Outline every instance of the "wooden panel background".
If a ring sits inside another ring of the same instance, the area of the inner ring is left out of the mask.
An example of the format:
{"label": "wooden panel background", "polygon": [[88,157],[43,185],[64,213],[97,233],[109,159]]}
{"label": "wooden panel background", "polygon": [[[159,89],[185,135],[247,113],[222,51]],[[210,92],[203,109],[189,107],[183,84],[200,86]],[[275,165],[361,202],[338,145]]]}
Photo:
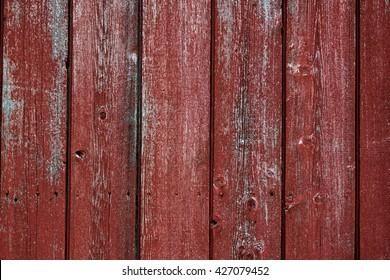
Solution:
{"label": "wooden panel background", "polygon": [[390,25],[390,1],[262,0],[258,1],[186,0],[174,1],[138,0],[1,0],[1,103],[0,259],[390,259],[390,197],[389,167],[390,38],[386,35]]}
{"label": "wooden panel background", "polygon": [[155,0],[146,1],[143,4],[142,36],[143,40],[142,53],[142,137],[141,168],[141,212],[140,255],[142,259],[207,259],[209,252],[209,226],[209,126],[210,92],[209,88],[210,52],[210,0],[197,0],[162,2]]}
{"label": "wooden panel background", "polygon": [[213,105],[214,111],[213,128],[213,228],[212,259],[277,259],[281,257],[281,162],[282,78],[282,46],[281,42],[282,10],[281,1],[258,1],[250,4],[246,1],[222,1],[215,1],[214,11],[213,80]]}
{"label": "wooden panel background", "polygon": [[360,81],[360,110],[361,114],[360,125],[360,232],[360,258],[365,259],[390,259],[390,179],[389,175],[390,165],[389,133],[390,129],[390,40],[386,30],[390,30],[390,1],[371,1],[365,0],[361,2],[360,23],[360,38],[361,42],[360,53],[361,76]]}
{"label": "wooden panel background", "polygon": [[69,208],[69,259],[122,259],[135,258],[135,228],[136,168],[136,149],[137,97],[136,93],[137,49],[137,2],[116,0],[102,1],[98,0],[94,1],[74,0],[72,8],[72,31],[71,80],[69,172],[70,203]]}
{"label": "wooden panel background", "polygon": [[61,259],[65,257],[65,215],[66,193],[66,139],[67,123],[66,119],[67,97],[67,73],[66,69],[68,28],[68,6],[66,0],[48,1],[34,0],[30,1],[4,0],[2,4],[2,81],[1,158],[0,243],[0,259]]}
{"label": "wooden panel background", "polygon": [[286,259],[354,259],[355,169],[355,69],[354,64],[356,55],[355,40],[355,1],[287,1],[286,50],[286,178],[285,186],[286,204]]}

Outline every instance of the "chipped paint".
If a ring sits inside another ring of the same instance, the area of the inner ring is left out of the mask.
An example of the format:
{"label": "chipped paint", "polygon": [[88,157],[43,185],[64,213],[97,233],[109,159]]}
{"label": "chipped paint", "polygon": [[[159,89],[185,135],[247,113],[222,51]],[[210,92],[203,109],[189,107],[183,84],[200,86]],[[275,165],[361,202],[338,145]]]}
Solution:
{"label": "chipped paint", "polygon": [[2,152],[6,153],[11,150],[12,154],[16,149],[9,147],[10,142],[13,146],[20,145],[21,138],[21,134],[19,130],[22,128],[23,119],[23,115],[24,101],[13,98],[13,91],[15,87],[12,78],[12,72],[16,70],[16,66],[11,64],[6,54],[3,59],[3,82],[2,111],[4,118],[2,128],[2,134],[3,142],[6,148]]}
{"label": "chipped paint", "polygon": [[13,25],[18,26],[20,25],[20,21],[21,11],[22,11],[21,6],[18,0],[14,0],[12,3],[11,11],[13,16],[13,19],[11,23]]}
{"label": "chipped paint", "polygon": [[52,54],[53,60],[59,60],[63,62],[66,58],[67,52],[67,20],[66,9],[68,1],[64,0],[50,0],[48,4],[49,12],[49,30],[51,35],[52,45]]}
{"label": "chipped paint", "polygon": [[52,57],[57,65],[56,69],[57,73],[52,82],[54,88],[49,92],[50,115],[51,121],[49,126],[50,132],[50,162],[48,166],[49,181],[56,182],[59,178],[63,169],[63,165],[62,163],[64,152],[64,146],[63,133],[65,126],[66,106],[65,89],[64,87],[66,76],[65,62],[67,57],[67,24],[65,11],[67,6],[67,1],[63,0],[52,0],[48,2],[49,8],[49,19],[48,28],[51,35],[52,47]]}
{"label": "chipped paint", "polygon": [[232,7],[235,3],[232,1],[217,1],[220,23],[220,31],[226,35],[223,38],[223,43],[221,48],[218,48],[218,58],[222,60],[226,60],[224,65],[227,72],[231,62],[231,57],[232,55],[230,50],[233,38],[233,26],[234,20],[233,16]]}
{"label": "chipped paint", "polygon": [[271,6],[271,1],[267,0],[259,0],[259,4],[258,2],[259,7],[262,7],[264,17],[265,26],[264,28],[268,29],[270,25],[274,20],[273,10]]}

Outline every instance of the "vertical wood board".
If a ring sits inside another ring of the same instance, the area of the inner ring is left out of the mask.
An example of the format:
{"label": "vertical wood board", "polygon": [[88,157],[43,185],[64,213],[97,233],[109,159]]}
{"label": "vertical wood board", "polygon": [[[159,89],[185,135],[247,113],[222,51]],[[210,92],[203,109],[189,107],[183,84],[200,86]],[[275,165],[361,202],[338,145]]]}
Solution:
{"label": "vertical wood board", "polygon": [[360,78],[360,180],[360,259],[390,259],[390,173],[390,150],[389,146],[390,116],[390,40],[388,34],[390,27],[390,1],[370,1],[362,0],[361,4],[360,17],[360,57],[361,61]]}
{"label": "vertical wood board", "polygon": [[356,54],[355,41],[355,1],[308,1],[295,0],[287,2],[286,77],[286,185],[285,193],[286,217],[286,259],[354,259],[355,199],[355,59]]}
{"label": "vertical wood board", "polygon": [[135,257],[135,247],[136,225],[135,217],[136,197],[136,135],[137,115],[136,106],[137,102],[136,85],[137,57],[137,0],[91,0],[87,1],[75,0],[73,4],[72,37],[72,72],[71,111],[70,184],[70,247],[69,258],[74,259],[131,259]]}
{"label": "vertical wood board", "polygon": [[213,259],[279,259],[281,255],[281,149],[282,135],[281,131],[282,115],[282,33],[281,1],[263,1],[253,2],[243,1],[215,1],[213,65],[213,108],[214,112],[213,133],[213,255]]}
{"label": "vertical wood board", "polygon": [[66,0],[30,1],[6,0],[2,3],[3,9],[2,27],[3,31],[2,93],[1,136],[1,177],[0,210],[0,259],[63,259],[65,255],[65,213],[66,127],[66,84],[67,30],[68,7]]}
{"label": "vertical wood board", "polygon": [[209,255],[209,173],[210,73],[210,0],[196,1],[192,0],[163,2],[154,0],[144,0],[143,5],[142,36],[143,40],[142,51],[142,128],[141,179],[141,230],[140,255],[141,259],[207,259]]}

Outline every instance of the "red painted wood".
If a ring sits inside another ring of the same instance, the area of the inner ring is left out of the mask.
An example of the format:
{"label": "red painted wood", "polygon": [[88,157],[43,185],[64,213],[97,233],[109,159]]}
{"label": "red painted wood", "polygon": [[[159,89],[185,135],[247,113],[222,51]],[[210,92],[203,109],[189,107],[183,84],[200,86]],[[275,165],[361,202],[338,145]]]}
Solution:
{"label": "red painted wood", "polygon": [[282,76],[281,1],[261,1],[250,3],[246,1],[221,1],[215,3],[215,34],[213,86],[214,100],[213,191],[213,212],[215,223],[213,229],[213,259],[277,259],[281,257],[281,172]]}
{"label": "red painted wood", "polygon": [[66,69],[67,47],[67,1],[63,0],[40,1],[36,0],[27,1],[5,0],[3,17],[3,50],[2,106],[1,125],[1,183],[0,206],[0,259],[63,259],[65,255],[65,192],[66,132]]}
{"label": "red painted wood", "polygon": [[390,73],[390,40],[388,34],[390,27],[390,1],[372,1],[362,0],[361,4],[360,19],[361,69],[360,94],[361,98],[360,123],[360,243],[360,259],[390,259],[390,203],[389,172],[390,168],[389,129],[390,118],[389,113]]}
{"label": "red painted wood", "polygon": [[210,74],[210,1],[175,1],[167,2],[151,0],[144,0],[143,7],[142,36],[143,40],[142,75],[142,121],[141,188],[141,227],[140,258],[145,259],[207,259],[209,255],[209,172]]}
{"label": "red painted wood", "polygon": [[355,51],[355,1],[304,1],[295,0],[287,2],[286,75],[286,198],[286,259],[354,259],[355,167]]}
{"label": "red painted wood", "polygon": [[135,257],[136,146],[136,100],[137,36],[137,1],[128,1],[112,0],[108,1],[90,0],[73,0],[72,61],[71,124],[70,171],[70,237],[69,258],[74,259],[127,259]]}

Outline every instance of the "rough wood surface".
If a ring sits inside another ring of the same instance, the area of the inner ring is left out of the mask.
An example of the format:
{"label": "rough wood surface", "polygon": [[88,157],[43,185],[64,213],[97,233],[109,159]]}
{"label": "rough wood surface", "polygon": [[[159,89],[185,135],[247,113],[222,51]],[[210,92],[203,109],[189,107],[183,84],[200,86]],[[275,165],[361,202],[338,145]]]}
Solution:
{"label": "rough wood surface", "polygon": [[34,0],[28,1],[6,0],[1,3],[4,9],[2,21],[3,35],[3,43],[1,139],[1,181],[0,214],[0,259],[63,259],[65,255],[65,188],[66,132],[66,69],[67,47],[67,0]]}
{"label": "rough wood surface", "polygon": [[246,1],[222,1],[215,1],[215,41],[214,45],[213,102],[214,117],[213,128],[213,214],[214,218],[213,231],[213,259],[277,259],[281,257],[281,174],[282,74],[281,1],[260,1],[253,3]]}
{"label": "rough wood surface", "polygon": [[390,38],[388,34],[390,27],[390,1],[374,1],[362,0],[360,14],[360,43],[361,47],[360,56],[361,62],[360,99],[361,103],[360,116],[360,223],[360,259],[390,259],[390,183],[389,179],[390,161],[389,135],[390,127],[390,118],[389,114],[390,104]]}
{"label": "rough wood surface", "polygon": [[142,36],[143,40],[142,75],[142,100],[141,209],[141,230],[140,255],[142,259],[207,259],[209,255],[209,160],[210,86],[210,0],[197,1],[193,0],[163,2],[155,0],[144,0],[143,7]]}
{"label": "rough wood surface", "polygon": [[136,166],[136,100],[137,40],[137,0],[88,0],[77,0],[73,2],[72,59],[71,123],[70,172],[70,245],[69,258],[74,259],[127,259],[135,257],[135,248]]}
{"label": "rough wood surface", "polygon": [[354,259],[355,167],[355,40],[355,1],[308,1],[295,0],[287,2],[286,75],[286,197],[286,259]]}

